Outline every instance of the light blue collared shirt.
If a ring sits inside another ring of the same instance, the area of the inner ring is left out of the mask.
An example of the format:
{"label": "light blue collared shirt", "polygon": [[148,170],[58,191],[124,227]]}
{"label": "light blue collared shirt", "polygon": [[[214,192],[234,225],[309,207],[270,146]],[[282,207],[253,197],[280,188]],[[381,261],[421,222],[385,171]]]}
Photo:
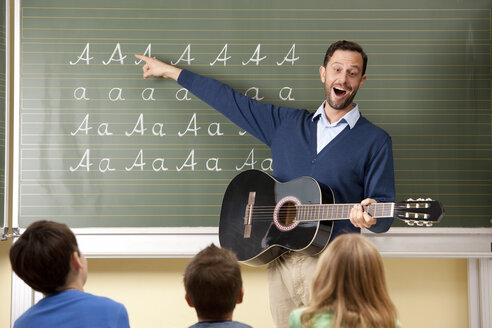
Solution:
{"label": "light blue collared shirt", "polygon": [[317,131],[317,154],[342,131],[343,131],[348,124],[351,130],[354,127],[360,116],[358,105],[354,103],[354,107],[339,120],[331,124],[329,122],[325,114],[324,110],[324,106],[325,102],[323,102],[317,110],[313,116],[313,120],[320,115],[320,119],[318,120]]}

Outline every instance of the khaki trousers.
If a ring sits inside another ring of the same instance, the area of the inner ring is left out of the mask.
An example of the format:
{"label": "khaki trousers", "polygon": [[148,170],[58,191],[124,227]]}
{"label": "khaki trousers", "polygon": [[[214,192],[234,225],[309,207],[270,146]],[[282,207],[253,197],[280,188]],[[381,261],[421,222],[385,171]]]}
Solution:
{"label": "khaki trousers", "polygon": [[269,292],[270,308],[272,316],[277,328],[288,328],[288,321],[290,312],[294,309],[308,304],[311,294],[311,283],[315,272],[318,256],[308,256],[300,253],[288,252],[272,262],[268,268],[268,278]]}

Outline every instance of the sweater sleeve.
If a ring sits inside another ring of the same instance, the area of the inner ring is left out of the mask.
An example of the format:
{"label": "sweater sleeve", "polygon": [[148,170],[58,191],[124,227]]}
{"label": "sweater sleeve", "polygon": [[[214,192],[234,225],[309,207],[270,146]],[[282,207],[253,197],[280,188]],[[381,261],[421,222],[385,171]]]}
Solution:
{"label": "sweater sleeve", "polygon": [[[365,190],[364,192],[367,197],[372,198],[379,202],[394,202],[395,198],[394,170],[393,163],[392,144],[390,136],[387,137],[381,148],[376,152],[366,173],[365,178]],[[380,232],[385,232],[389,229],[393,222],[393,218],[378,218],[376,224],[369,228],[370,231],[379,233]]]}
{"label": "sweater sleeve", "polygon": [[281,124],[282,120],[291,115],[295,115],[298,110],[286,107],[281,107],[270,104],[265,104],[245,96],[228,86],[216,80],[196,74],[184,69],[181,73],[178,79],[178,83],[213,108],[220,112],[237,125],[260,140],[270,147],[277,127]]}

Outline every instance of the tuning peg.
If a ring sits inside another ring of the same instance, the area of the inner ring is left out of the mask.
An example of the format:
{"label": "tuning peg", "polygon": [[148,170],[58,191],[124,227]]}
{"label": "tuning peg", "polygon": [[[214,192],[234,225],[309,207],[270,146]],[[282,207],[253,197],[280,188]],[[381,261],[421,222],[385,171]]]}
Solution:
{"label": "tuning peg", "polygon": [[415,225],[415,221],[411,220],[403,220],[408,224],[406,225],[413,226]]}
{"label": "tuning peg", "polygon": [[414,199],[410,198],[408,198],[407,201],[414,201]]}
{"label": "tuning peg", "polygon": [[422,198],[418,198],[417,201],[424,201],[424,199]]}
{"label": "tuning peg", "polygon": [[434,225],[433,224],[432,222],[425,222],[426,227],[430,227]]}
{"label": "tuning peg", "polygon": [[417,226],[422,226],[425,224],[421,221],[416,221]]}
{"label": "tuning peg", "polygon": [[433,199],[429,198],[427,198],[426,201],[433,201]]}

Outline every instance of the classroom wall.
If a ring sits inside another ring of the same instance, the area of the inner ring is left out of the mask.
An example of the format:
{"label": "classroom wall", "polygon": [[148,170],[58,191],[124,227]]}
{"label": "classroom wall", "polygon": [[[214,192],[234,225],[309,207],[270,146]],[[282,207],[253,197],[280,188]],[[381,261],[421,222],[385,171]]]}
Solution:
{"label": "classroom wall", "polygon": [[[125,304],[129,312],[132,327],[187,327],[196,321],[195,313],[185,302],[182,281],[182,274],[189,259],[89,259],[89,277],[85,290],[95,294],[108,296]],[[385,258],[384,262],[390,294],[398,309],[404,327],[462,328],[468,326],[467,263],[466,259],[409,259]],[[245,291],[245,300],[236,309],[234,319],[246,322],[257,328],[274,327],[269,314],[266,273],[266,267],[254,268],[242,266]],[[0,242],[0,327],[10,327],[11,273],[8,257],[9,242]]]}
{"label": "classroom wall", "polygon": [[399,312],[403,327],[411,328],[416,327],[454,327],[459,328],[468,327],[468,310],[467,259],[438,259],[434,258],[418,259],[401,259],[385,258],[384,262],[390,294]]}
{"label": "classroom wall", "polygon": [[[195,321],[194,311],[185,304],[182,275],[188,259],[147,259],[137,260],[115,259],[93,259],[88,261],[90,273],[86,291],[110,296],[124,303],[129,310],[132,327],[186,327]],[[399,311],[401,320],[405,327],[462,328],[468,326],[467,284],[467,261],[463,259],[401,259],[385,258],[384,261],[390,293]],[[266,273],[266,267],[254,268],[243,266],[245,293],[244,304],[238,305],[234,318],[258,328],[274,327],[269,314]]]}

